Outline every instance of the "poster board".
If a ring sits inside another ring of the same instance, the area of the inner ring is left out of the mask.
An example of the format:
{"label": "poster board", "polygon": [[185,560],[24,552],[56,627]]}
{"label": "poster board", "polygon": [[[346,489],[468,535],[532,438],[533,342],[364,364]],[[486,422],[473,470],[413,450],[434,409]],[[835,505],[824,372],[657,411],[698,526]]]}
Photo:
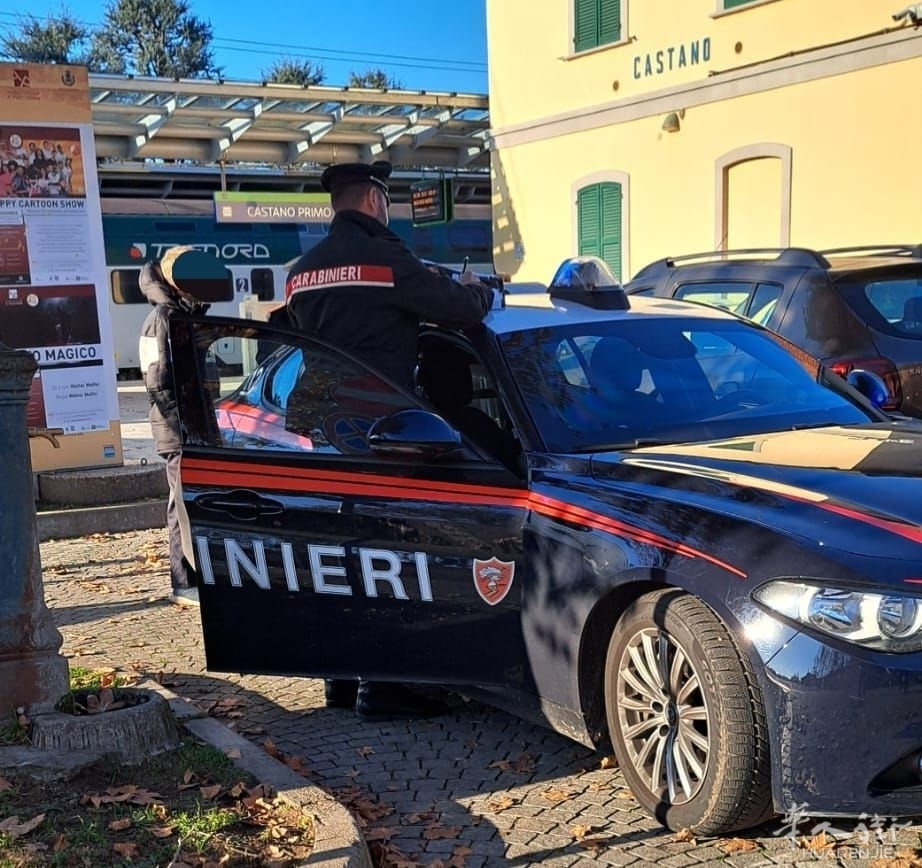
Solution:
{"label": "poster board", "polygon": [[0,63],[0,328],[0,342],[8,348],[32,352],[38,365],[27,405],[27,426],[61,432],[58,449],[46,438],[29,439],[33,472],[123,464],[116,378],[108,304],[104,246],[87,71],[82,66]]}

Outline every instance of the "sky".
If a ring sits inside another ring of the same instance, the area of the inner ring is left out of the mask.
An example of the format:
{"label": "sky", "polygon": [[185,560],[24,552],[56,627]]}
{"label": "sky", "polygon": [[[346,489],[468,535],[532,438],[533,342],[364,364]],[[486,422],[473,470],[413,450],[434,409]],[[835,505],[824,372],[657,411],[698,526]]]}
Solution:
{"label": "sky", "polygon": [[[324,67],[324,85],[346,85],[350,73],[381,67],[407,89],[487,94],[487,59],[485,13],[486,0],[387,0],[381,3],[370,0],[256,0],[248,5],[238,0],[187,0],[191,14],[212,24],[215,64],[223,69],[225,80],[258,81],[276,59],[308,60]],[[107,0],[35,0],[19,8],[35,18],[57,17],[62,9],[89,28],[101,25]],[[0,11],[0,36],[18,32],[23,12]]]}

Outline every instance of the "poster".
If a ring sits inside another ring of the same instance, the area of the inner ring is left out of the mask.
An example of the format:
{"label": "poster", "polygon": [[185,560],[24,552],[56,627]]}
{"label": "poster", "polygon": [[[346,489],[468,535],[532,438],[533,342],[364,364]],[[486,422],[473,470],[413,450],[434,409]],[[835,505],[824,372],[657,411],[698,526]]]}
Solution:
{"label": "poster", "polygon": [[95,171],[94,144],[86,68],[31,64],[0,63],[0,344],[31,353],[38,364],[27,406],[28,426],[62,433],[60,449],[49,452],[48,441],[32,441],[33,470],[122,463],[115,370],[109,319],[102,225]]}

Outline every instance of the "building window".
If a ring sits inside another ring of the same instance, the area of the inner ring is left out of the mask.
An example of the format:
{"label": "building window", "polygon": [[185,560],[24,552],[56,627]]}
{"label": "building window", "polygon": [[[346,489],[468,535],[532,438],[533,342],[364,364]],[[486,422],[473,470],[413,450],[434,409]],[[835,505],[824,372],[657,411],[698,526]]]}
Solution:
{"label": "building window", "polygon": [[576,52],[582,52],[603,45],[620,41],[621,37],[621,0],[575,0],[574,14],[575,24],[574,44]]}
{"label": "building window", "polygon": [[723,0],[722,4],[723,10],[728,10],[737,7],[746,5],[755,2],[755,0]]}
{"label": "building window", "polygon": [[617,278],[622,280],[622,185],[618,183],[605,182],[584,187],[577,192],[578,251],[580,255],[592,255],[600,257],[606,263]]}

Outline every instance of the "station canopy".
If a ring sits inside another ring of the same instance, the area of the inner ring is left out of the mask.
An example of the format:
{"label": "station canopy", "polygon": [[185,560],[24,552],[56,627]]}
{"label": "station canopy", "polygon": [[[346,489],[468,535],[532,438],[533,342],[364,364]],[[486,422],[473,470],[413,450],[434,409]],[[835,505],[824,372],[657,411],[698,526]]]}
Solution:
{"label": "station canopy", "polygon": [[292,192],[318,192],[320,172],[331,163],[385,159],[395,164],[391,184],[394,201],[409,200],[409,186],[423,177],[453,178],[458,201],[487,204],[490,200],[489,100],[485,95],[316,85],[308,86],[89,74],[93,126],[101,197],[208,198],[217,190]]}

